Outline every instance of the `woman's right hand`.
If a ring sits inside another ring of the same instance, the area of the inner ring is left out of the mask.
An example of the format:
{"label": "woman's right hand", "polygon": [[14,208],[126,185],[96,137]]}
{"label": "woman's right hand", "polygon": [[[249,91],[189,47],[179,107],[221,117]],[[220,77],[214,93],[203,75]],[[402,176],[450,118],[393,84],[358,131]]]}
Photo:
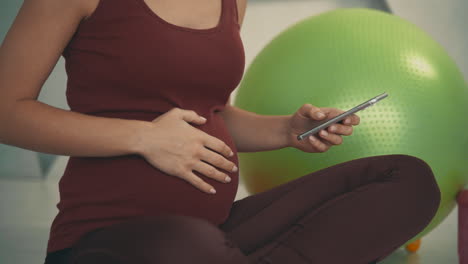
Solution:
{"label": "woman's right hand", "polygon": [[216,168],[220,168],[233,173],[233,167],[237,169],[234,163],[224,157],[230,157],[231,148],[221,140],[202,131],[188,124],[189,122],[201,125],[207,122],[193,110],[186,110],[179,108],[174,108],[169,111],[159,116],[151,122],[151,127],[144,132],[141,138],[142,148],[139,154],[143,156],[149,163],[166,173],[180,178],[187,181],[202,191],[209,193],[214,187],[204,181],[192,172],[193,169],[209,177],[224,183],[230,182],[229,176]]}

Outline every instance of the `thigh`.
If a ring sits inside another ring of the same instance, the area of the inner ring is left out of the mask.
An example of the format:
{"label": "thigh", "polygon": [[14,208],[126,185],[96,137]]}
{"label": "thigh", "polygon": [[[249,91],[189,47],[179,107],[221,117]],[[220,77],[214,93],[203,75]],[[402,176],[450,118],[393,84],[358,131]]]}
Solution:
{"label": "thigh", "polygon": [[[263,247],[286,232],[294,226],[301,217],[319,208],[330,200],[349,192],[358,192],[370,183],[387,181],[392,173],[405,167],[415,167],[415,173],[407,173],[408,180],[418,181],[418,186],[430,185],[433,189],[436,184],[430,168],[425,162],[413,156],[395,154],[389,155],[374,156],[357,159],[335,165],[306,175],[261,193],[253,195],[237,201],[233,205],[228,220],[219,226],[226,232],[230,239],[237,244],[244,254],[248,255]],[[413,189],[413,184],[407,186]]]}
{"label": "thigh", "polygon": [[247,263],[247,257],[227,239],[224,232],[214,225],[202,219],[189,216],[173,215],[162,215],[155,217],[145,217],[132,220],[119,224],[104,228],[85,236],[74,245],[71,254],[69,264],[130,264],[137,263],[141,264],[168,263],[227,263],[238,264]]}

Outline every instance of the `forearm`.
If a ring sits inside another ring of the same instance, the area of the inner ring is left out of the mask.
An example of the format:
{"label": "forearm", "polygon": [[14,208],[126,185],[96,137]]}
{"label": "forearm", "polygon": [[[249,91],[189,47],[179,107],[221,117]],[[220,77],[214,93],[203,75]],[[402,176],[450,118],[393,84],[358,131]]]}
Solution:
{"label": "forearm", "polygon": [[238,152],[257,152],[273,150],[288,147],[286,132],[287,125],[290,115],[274,116],[261,115],[241,109],[231,105],[227,105],[223,111],[219,113],[223,118],[230,133],[234,140]]}
{"label": "forearm", "polygon": [[137,154],[139,147],[139,131],[151,122],[91,116],[58,108],[33,100],[24,100],[15,103],[10,107],[2,107],[0,117],[0,143],[6,144],[39,152],[60,155],[98,157]]}

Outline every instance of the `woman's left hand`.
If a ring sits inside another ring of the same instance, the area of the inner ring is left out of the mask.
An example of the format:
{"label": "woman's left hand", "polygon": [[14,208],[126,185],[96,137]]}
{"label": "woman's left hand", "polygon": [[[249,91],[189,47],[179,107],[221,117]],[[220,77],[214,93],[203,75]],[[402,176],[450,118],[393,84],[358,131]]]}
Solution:
{"label": "woman's left hand", "polygon": [[[287,135],[289,146],[299,149],[305,152],[313,153],[320,152],[326,152],[331,146],[342,144],[343,140],[341,136],[342,135],[350,136],[353,131],[353,125],[359,125],[360,119],[357,115],[353,114],[347,117],[342,122],[344,123],[335,123],[316,134],[311,136],[316,140],[310,140],[308,136],[302,140],[298,140],[297,136],[309,130],[317,124],[330,119],[341,114],[346,111],[335,108],[329,108],[327,107],[319,108],[310,104],[304,104],[299,110],[290,117],[287,128]],[[325,115],[320,118],[317,114],[321,112]],[[328,135],[322,134],[328,131]]]}

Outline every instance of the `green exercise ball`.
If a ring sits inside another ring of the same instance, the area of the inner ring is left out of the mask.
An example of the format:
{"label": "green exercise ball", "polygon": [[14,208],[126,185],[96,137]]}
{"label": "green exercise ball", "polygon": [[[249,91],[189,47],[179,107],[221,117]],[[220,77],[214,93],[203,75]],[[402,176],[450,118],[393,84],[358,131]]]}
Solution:
{"label": "green exercise ball", "polygon": [[276,36],[256,57],[247,70],[234,99],[234,106],[263,115],[287,115],[296,112],[303,104],[308,103],[320,107],[332,107],[347,110],[385,91],[389,96],[371,107],[357,113],[361,120],[351,136],[343,136],[343,144],[334,146],[324,153],[307,153],[297,149],[289,148],[263,152],[239,153],[241,177],[249,193],[258,193],[321,169],[351,160],[370,156],[392,154],[406,154],[421,158],[431,166],[442,193],[440,208],[430,224],[420,233],[408,241],[406,245],[418,239],[438,225],[452,210],[456,204],[455,196],[468,183],[468,89],[462,74],[453,60],[442,47],[420,28],[397,16],[370,9],[337,9],[298,22]]}

